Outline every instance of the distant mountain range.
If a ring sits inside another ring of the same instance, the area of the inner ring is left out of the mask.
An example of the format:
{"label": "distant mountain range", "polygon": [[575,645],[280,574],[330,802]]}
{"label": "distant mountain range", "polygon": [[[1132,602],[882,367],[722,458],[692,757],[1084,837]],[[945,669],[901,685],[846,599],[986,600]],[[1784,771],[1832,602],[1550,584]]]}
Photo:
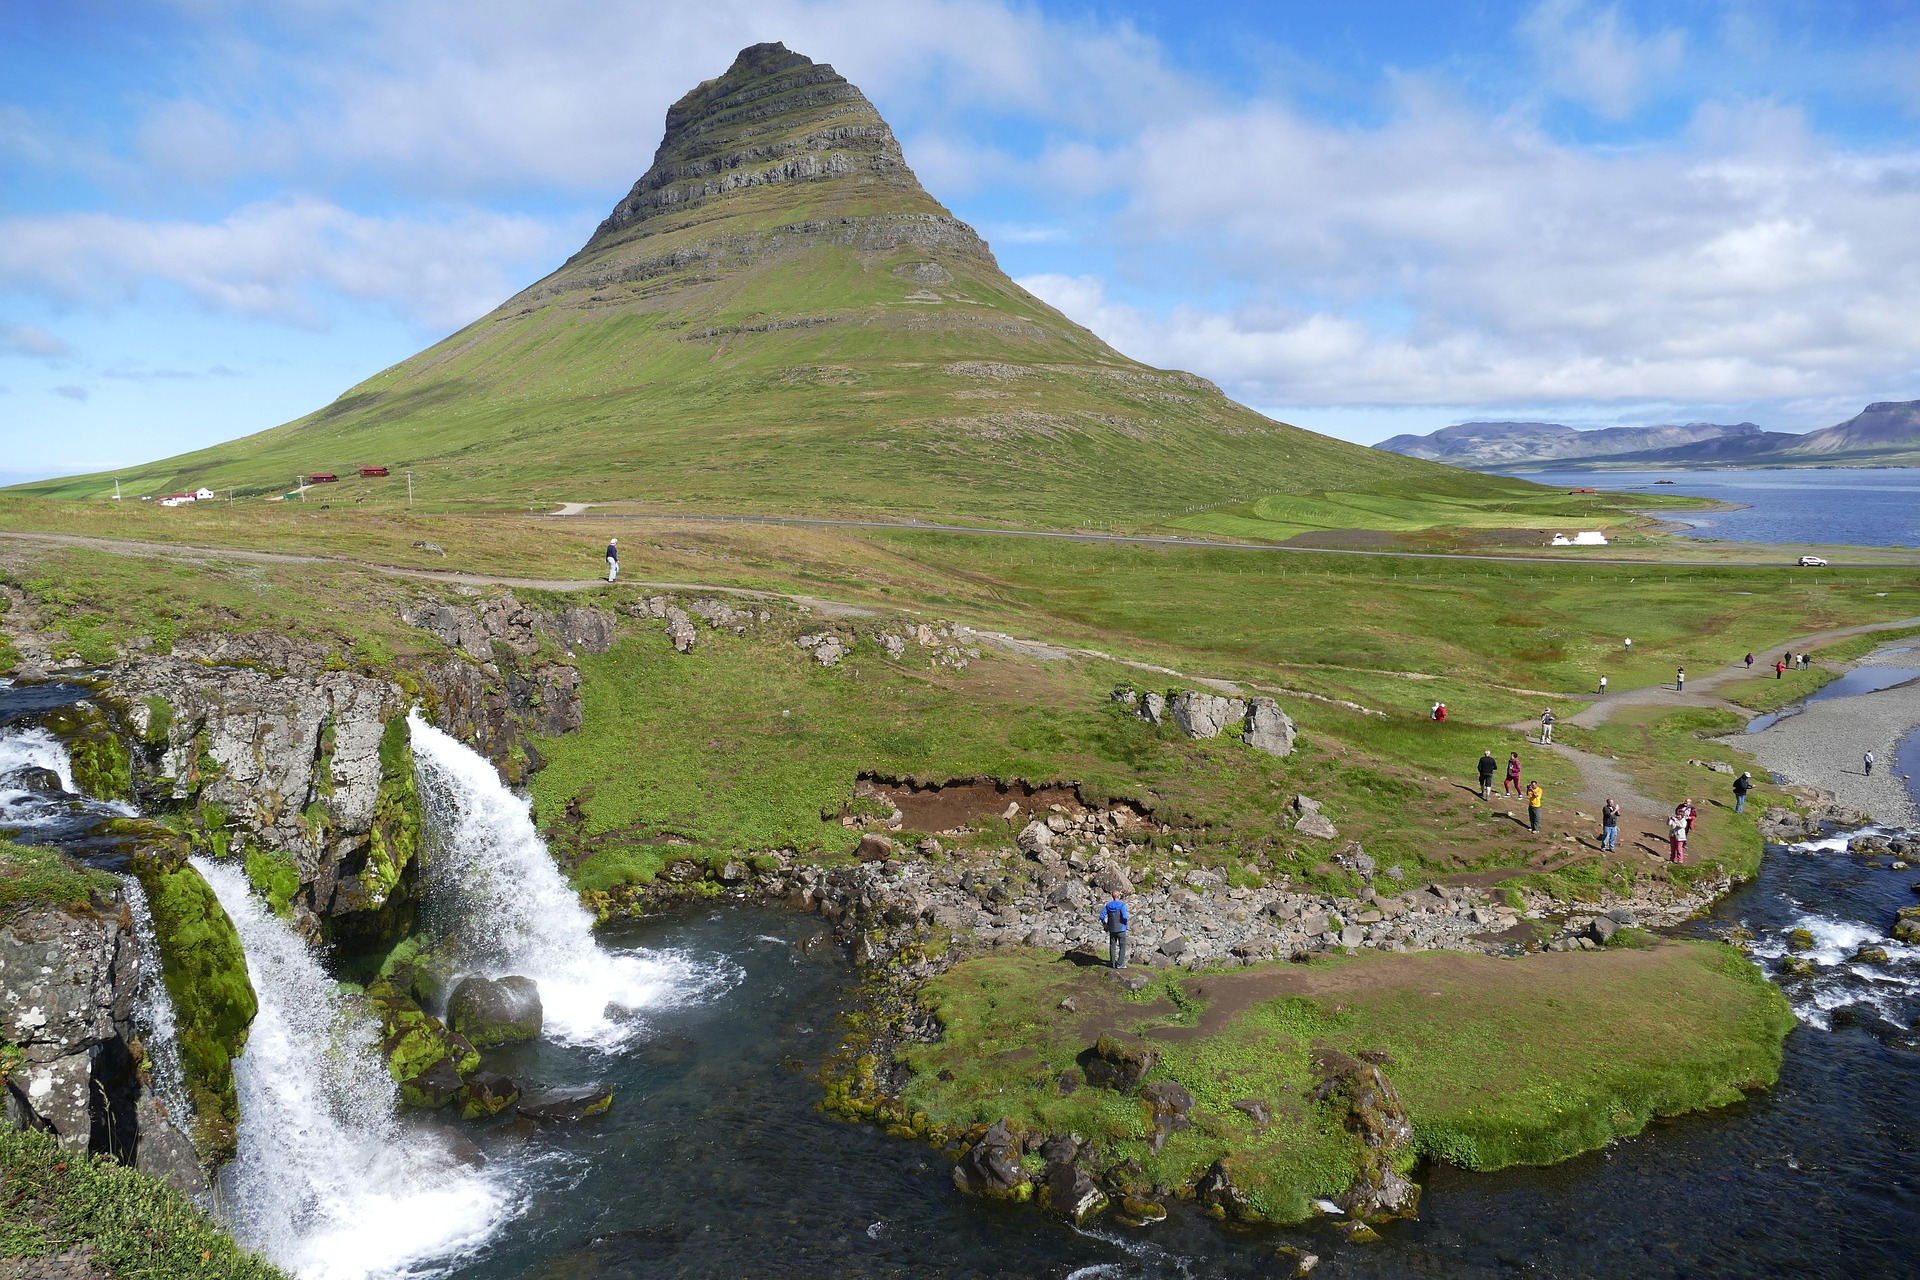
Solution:
{"label": "distant mountain range", "polygon": [[1579,430],[1560,424],[1532,422],[1470,422],[1442,428],[1426,435],[1399,435],[1374,446],[1385,451],[1479,470],[1506,470],[1551,463],[1557,466],[1606,468],[1718,466],[1858,466],[1920,463],[1920,401],[1874,403],[1846,422],[1805,434],[1764,430],[1753,423],[1727,424],[1702,423]]}

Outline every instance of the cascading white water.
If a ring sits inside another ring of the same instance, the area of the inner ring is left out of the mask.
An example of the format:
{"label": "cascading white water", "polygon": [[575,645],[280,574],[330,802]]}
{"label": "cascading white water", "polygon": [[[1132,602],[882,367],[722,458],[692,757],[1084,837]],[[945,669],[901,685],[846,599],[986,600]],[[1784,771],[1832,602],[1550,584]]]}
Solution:
{"label": "cascading white water", "polygon": [[153,1094],[166,1107],[167,1115],[183,1125],[191,1112],[185,1088],[176,1034],[175,1009],[164,981],[155,925],[144,889],[136,876],[125,874],[120,876],[140,950],[141,966],[134,1013],[135,1027],[145,1053],[148,1076]]}
{"label": "cascading white water", "polygon": [[222,1176],[223,1212],[238,1239],[304,1280],[347,1280],[404,1275],[426,1260],[444,1258],[481,1243],[513,1209],[501,1176],[468,1168],[447,1156],[427,1134],[408,1133],[394,1115],[396,1088],[377,1049],[377,1027],[344,1000],[308,945],[251,892],[240,869],[195,858],[194,862],[238,930],[259,1007],[245,1049],[234,1065],[240,1112],[237,1156]]}
{"label": "cascading white water", "polygon": [[416,711],[409,718],[423,804],[436,843],[426,868],[428,900],[469,968],[493,977],[516,973],[534,979],[541,993],[547,1037],[573,1043],[610,1046],[632,1032],[630,1013],[672,999],[682,999],[725,978],[717,968],[700,969],[673,954],[608,952],[593,938],[592,919],[564,879],[534,825],[529,803],[509,791],[490,762],[433,726]]}
{"label": "cascading white water", "polygon": [[63,744],[48,730],[37,726],[0,731],[0,777],[23,767],[37,767],[49,769],[59,777],[61,789],[69,793],[76,792],[69,755]]}

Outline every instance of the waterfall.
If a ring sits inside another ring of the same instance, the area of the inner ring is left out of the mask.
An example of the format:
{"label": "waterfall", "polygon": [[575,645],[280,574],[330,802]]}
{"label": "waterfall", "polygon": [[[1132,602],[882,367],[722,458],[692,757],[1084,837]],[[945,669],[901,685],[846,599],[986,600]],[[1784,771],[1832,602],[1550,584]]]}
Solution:
{"label": "waterfall", "polygon": [[10,729],[0,734],[0,777],[23,767],[39,767],[51,770],[58,776],[62,792],[76,792],[69,755],[63,744],[47,728],[29,727],[21,729]]}
{"label": "waterfall", "polygon": [[184,1129],[191,1110],[185,1087],[176,1034],[174,1006],[166,986],[155,926],[149,904],[140,881],[129,873],[120,876],[139,948],[141,971],[135,998],[134,1025],[144,1051],[151,1092],[164,1106],[169,1117]]}
{"label": "waterfall", "polygon": [[435,844],[426,868],[428,900],[468,969],[492,976],[518,974],[533,978],[540,988],[548,1039],[607,1047],[631,1034],[633,1011],[693,994],[696,988],[728,980],[715,966],[696,966],[671,953],[608,952],[593,937],[592,919],[564,879],[534,825],[529,803],[508,790],[489,761],[430,724],[416,710],[409,718],[423,804]]}
{"label": "waterfall", "polygon": [[349,1280],[405,1274],[416,1264],[462,1252],[481,1243],[511,1211],[509,1189],[498,1174],[474,1170],[451,1159],[428,1132],[410,1131],[394,1116],[396,1088],[377,1049],[377,1026],[343,998],[309,946],[251,892],[241,870],[195,857],[193,861],[238,930],[259,1007],[245,1049],[234,1065],[240,1112],[237,1156],[222,1175],[223,1213],[237,1238],[304,1280]]}

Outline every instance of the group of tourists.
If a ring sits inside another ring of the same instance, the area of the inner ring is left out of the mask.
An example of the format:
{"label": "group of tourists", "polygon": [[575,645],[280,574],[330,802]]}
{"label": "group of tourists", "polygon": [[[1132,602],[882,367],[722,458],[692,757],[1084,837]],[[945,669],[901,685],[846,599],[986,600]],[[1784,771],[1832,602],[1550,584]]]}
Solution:
{"label": "group of tourists", "polygon": [[[1536,832],[1540,830],[1541,810],[1544,799],[1544,789],[1538,780],[1529,781],[1522,785],[1523,771],[1518,752],[1510,753],[1505,770],[1503,794],[1509,796],[1519,796],[1526,799],[1530,829]],[[1478,762],[1478,778],[1483,801],[1491,802],[1493,782],[1500,769],[1493,752],[1488,748]]]}

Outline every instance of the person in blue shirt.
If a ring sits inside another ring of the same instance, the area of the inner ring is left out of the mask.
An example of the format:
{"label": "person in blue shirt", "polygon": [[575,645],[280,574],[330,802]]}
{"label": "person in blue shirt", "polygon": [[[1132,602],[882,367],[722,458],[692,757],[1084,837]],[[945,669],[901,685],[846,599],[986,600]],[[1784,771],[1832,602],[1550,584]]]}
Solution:
{"label": "person in blue shirt", "polygon": [[1120,892],[1116,889],[1100,913],[1100,922],[1108,933],[1110,945],[1110,968],[1126,968],[1129,914]]}

